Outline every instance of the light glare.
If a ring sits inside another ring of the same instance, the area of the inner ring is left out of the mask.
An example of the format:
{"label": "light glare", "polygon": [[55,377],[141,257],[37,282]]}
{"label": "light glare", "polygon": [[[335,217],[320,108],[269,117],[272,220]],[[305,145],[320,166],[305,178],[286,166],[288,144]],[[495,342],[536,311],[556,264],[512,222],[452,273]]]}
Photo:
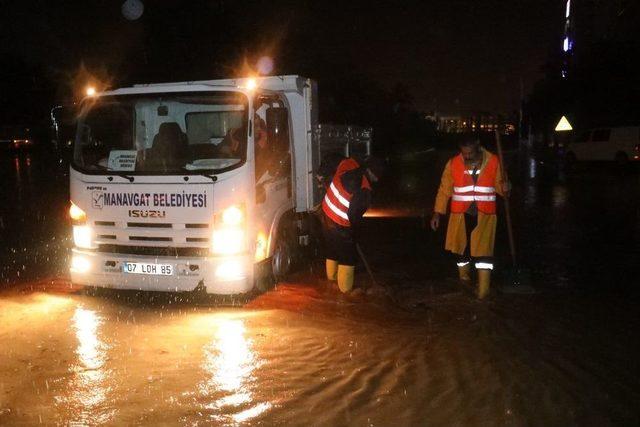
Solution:
{"label": "light glare", "polygon": [[218,265],[219,266],[216,268],[215,277],[224,280],[239,280],[245,278],[244,270],[240,261],[235,259],[231,260],[227,260]]}
{"label": "light glare", "polygon": [[71,263],[71,271],[77,273],[83,274],[89,271],[91,266],[90,261],[84,256],[76,254],[72,256]]}
{"label": "light glare", "polygon": [[264,232],[259,232],[257,236],[256,242],[255,261],[257,262],[261,261],[267,257],[267,237]]}
{"label": "light glare", "polygon": [[88,249],[92,248],[92,231],[90,227],[86,225],[73,225],[73,233],[74,243],[78,248]]}
{"label": "light glare", "polygon": [[229,228],[227,229],[214,230],[212,238],[213,242],[212,247],[214,253],[217,254],[228,255],[239,254],[245,250],[245,234],[243,230],[235,228]]}
{"label": "light glare", "polygon": [[69,209],[69,214],[72,220],[77,221],[85,221],[86,219],[86,215],[84,211],[72,202],[71,201],[71,205]]}
{"label": "light glare", "polygon": [[243,212],[239,207],[235,206],[231,206],[224,211],[222,215],[222,221],[224,225],[228,225],[235,226],[241,224],[243,220]]}

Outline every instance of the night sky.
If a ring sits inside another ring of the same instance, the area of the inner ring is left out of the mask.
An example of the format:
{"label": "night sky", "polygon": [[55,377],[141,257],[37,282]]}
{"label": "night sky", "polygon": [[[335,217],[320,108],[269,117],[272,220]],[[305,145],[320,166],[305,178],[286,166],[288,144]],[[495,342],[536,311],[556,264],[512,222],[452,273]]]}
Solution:
{"label": "night sky", "polygon": [[520,94],[520,78],[524,82],[525,94],[542,74],[542,68],[552,50],[559,49],[564,2],[559,0],[407,1],[384,2],[364,1],[261,1],[197,0],[186,2],[163,0],[146,0],[143,17],[136,21],[128,21],[120,14],[121,1],[3,1],[0,50],[4,59],[18,65],[3,66],[4,88],[31,84],[32,80],[20,78],[20,66],[44,75],[55,87],[56,96],[63,96],[93,75],[114,85],[151,81],[168,81],[210,78],[242,74],[263,53],[271,54],[276,62],[276,72],[309,75],[322,81],[346,74],[361,75],[383,87],[390,88],[400,83],[409,88],[419,109],[452,112],[473,110],[508,112],[517,108]]}

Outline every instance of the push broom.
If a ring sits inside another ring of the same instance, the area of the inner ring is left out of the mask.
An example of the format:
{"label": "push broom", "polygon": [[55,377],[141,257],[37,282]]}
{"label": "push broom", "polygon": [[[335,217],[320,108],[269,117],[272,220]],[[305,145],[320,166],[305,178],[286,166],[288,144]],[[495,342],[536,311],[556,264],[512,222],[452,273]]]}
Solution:
{"label": "push broom", "polygon": [[[504,197],[505,216],[506,218],[509,244],[512,266],[511,270],[507,270],[505,283],[501,289],[503,293],[526,294],[531,294],[537,292],[531,285],[531,280],[529,271],[519,267],[517,259],[515,242],[511,214],[509,197]],[[498,155],[503,182],[509,182],[506,168],[504,166],[504,160],[500,134],[498,130],[495,131]]]}

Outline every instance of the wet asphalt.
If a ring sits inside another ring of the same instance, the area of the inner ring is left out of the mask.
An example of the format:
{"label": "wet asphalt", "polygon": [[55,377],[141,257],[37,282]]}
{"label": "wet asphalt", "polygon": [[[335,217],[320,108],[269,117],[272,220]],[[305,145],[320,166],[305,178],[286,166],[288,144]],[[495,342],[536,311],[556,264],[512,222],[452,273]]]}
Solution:
{"label": "wet asphalt", "polygon": [[[511,152],[508,166],[514,185],[512,201],[518,258],[537,294],[517,295],[498,292],[512,278],[504,220],[499,222],[493,295],[482,304],[455,281],[455,263],[442,249],[444,230],[435,233],[425,228],[447,153],[393,162],[389,178],[378,190],[360,242],[377,280],[389,294],[344,298],[317,276],[305,271],[267,293],[221,305],[213,300],[120,292],[92,292],[72,286],[67,279],[69,236],[66,214],[68,191],[66,166],[49,153],[0,153],[0,350],[0,425],[114,425],[637,425],[640,421],[640,364],[637,266],[640,262],[640,175],[637,168],[618,169],[610,165],[583,164],[571,171]],[[373,285],[361,264],[356,278],[361,286]]]}

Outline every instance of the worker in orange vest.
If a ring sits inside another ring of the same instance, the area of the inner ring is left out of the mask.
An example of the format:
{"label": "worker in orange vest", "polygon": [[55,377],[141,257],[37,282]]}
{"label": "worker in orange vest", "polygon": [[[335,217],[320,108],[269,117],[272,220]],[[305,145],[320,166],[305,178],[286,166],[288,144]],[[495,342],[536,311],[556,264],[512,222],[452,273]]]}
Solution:
{"label": "worker in orange vest", "polygon": [[352,158],[347,158],[340,161],[329,185],[326,186],[326,193],[322,203],[323,219],[322,223],[325,242],[326,260],[326,275],[329,280],[336,281],[341,292],[347,293],[353,290],[355,267],[357,260],[356,235],[364,214],[370,205],[371,199],[372,185],[378,182],[384,169],[383,163],[376,158],[368,157],[363,164]]}
{"label": "worker in orange vest", "polygon": [[446,214],[449,199],[451,199],[450,214],[446,238],[445,249],[458,256],[457,264],[460,279],[465,282],[471,282],[471,262],[473,262],[478,274],[477,295],[479,299],[485,298],[489,292],[493,259],[495,235],[497,222],[496,209],[496,194],[507,198],[510,185],[503,181],[498,157],[481,146],[476,136],[463,140],[460,144],[460,153],[449,160],[445,167],[435,202],[434,212],[430,222],[431,227],[434,231],[438,229],[441,216]]}

